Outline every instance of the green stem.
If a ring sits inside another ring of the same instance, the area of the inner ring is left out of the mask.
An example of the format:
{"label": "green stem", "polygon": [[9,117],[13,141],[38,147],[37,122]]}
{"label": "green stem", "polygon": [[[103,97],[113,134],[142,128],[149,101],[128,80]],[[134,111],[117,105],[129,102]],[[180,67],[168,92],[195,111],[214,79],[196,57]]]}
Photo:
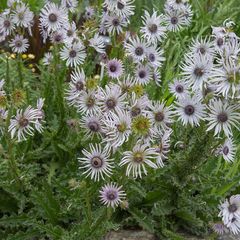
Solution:
{"label": "green stem", "polygon": [[17,63],[18,73],[20,85],[21,88],[23,88],[23,81],[22,66],[22,62],[20,56],[21,55],[18,55],[18,59]]}
{"label": "green stem", "polygon": [[90,199],[89,190],[86,190],[86,203],[87,213],[87,217],[89,225],[90,227],[92,223],[92,213]]}

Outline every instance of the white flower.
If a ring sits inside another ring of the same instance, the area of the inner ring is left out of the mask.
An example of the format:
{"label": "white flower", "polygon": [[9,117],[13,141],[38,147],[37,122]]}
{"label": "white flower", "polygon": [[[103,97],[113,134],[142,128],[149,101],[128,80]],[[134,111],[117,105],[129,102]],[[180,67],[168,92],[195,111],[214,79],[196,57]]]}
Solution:
{"label": "white flower", "polygon": [[141,40],[138,36],[134,38],[129,38],[129,39],[128,43],[125,44],[126,52],[127,55],[133,58],[134,61],[139,62],[144,60],[146,56],[147,52],[147,47],[149,46],[142,38]]}
{"label": "white flower", "polygon": [[151,110],[149,116],[152,122],[154,128],[158,131],[160,131],[165,130],[169,128],[169,124],[173,122],[172,117],[173,112],[171,106],[166,106],[166,102],[155,101],[149,106]]}
{"label": "white flower", "polygon": [[74,70],[74,71],[71,75],[71,80],[69,84],[69,88],[66,92],[66,98],[70,106],[72,105],[76,105],[78,102],[78,100],[81,95],[83,90],[84,90],[85,86],[85,74],[83,70],[78,68]]}
{"label": "white flower", "polygon": [[210,39],[206,37],[207,38],[198,38],[192,41],[191,48],[190,46],[191,53],[196,54],[211,56],[213,56],[214,52],[213,43]]}
{"label": "white flower", "polygon": [[61,0],[61,5],[65,8],[69,10],[71,12],[75,12],[77,10],[78,2],[77,0]]}
{"label": "white flower", "polygon": [[68,20],[67,16],[67,12],[65,8],[57,6],[55,3],[47,3],[41,11],[40,16],[40,21],[42,24],[42,25],[47,31],[49,33],[52,31],[56,31],[61,29],[62,28],[67,24]]}
{"label": "white flower", "polygon": [[238,127],[240,118],[239,107],[238,105],[231,105],[227,102],[225,102],[225,103],[220,100],[215,100],[210,103],[208,107],[209,111],[208,116],[206,119],[210,122],[208,122],[208,127],[207,131],[211,131],[214,127],[214,135],[221,134],[219,133],[223,130],[226,136],[228,137],[232,135],[232,131],[231,127],[232,125],[237,128],[239,129]]}
{"label": "white flower", "polygon": [[97,98],[99,100],[99,104],[103,112],[107,112],[117,110],[121,111],[124,108],[126,95],[124,94],[122,94],[121,89],[118,85],[114,84],[116,85],[111,85],[110,87],[106,85],[106,87],[105,89],[101,88],[98,89]]}
{"label": "white flower", "polygon": [[112,78],[116,78],[118,79],[123,74],[124,70],[123,66],[122,61],[115,58],[110,60],[109,60],[106,65],[107,70],[108,74],[108,76]]}
{"label": "white flower", "polygon": [[156,47],[158,46],[152,46],[147,48],[147,55],[148,61],[154,68],[161,67],[163,62],[165,61],[165,57],[163,57],[163,50],[159,48]]}
{"label": "white flower", "polygon": [[227,138],[221,148],[221,152],[224,159],[225,160],[228,162],[233,162],[234,160],[234,159],[236,152],[236,145],[234,143],[232,138]]}
{"label": "white flower", "polygon": [[181,80],[177,79],[174,79],[174,82],[170,84],[169,85],[169,89],[172,94],[178,99],[185,98],[188,94],[189,96],[189,90],[188,92],[189,87],[186,81],[182,79]]}
{"label": "white flower", "polygon": [[165,35],[166,29],[166,28],[164,25],[164,19],[163,15],[158,16],[157,13],[157,11],[153,10],[153,14],[150,16],[149,12],[145,10],[143,18],[143,27],[141,27],[141,30],[140,30],[146,40],[146,41],[150,41],[152,43],[156,43],[162,41]]}
{"label": "white flower", "polygon": [[43,61],[43,65],[47,65],[46,66],[50,65],[53,60],[53,54],[50,52],[46,52],[48,53],[45,53],[43,58],[42,61]]}
{"label": "white flower", "polygon": [[183,125],[191,124],[189,125],[193,126],[198,126],[200,121],[204,119],[205,114],[204,109],[205,111],[205,107],[202,103],[202,100],[200,96],[196,94],[191,97],[192,96],[186,96],[185,98],[179,99],[178,98],[176,109],[175,107],[175,112],[178,117],[180,117],[177,119],[182,121]]}
{"label": "white flower", "polygon": [[20,35],[16,35],[14,39],[13,38],[9,45],[12,49],[14,52],[18,53],[22,53],[27,51],[28,47],[29,47],[28,40],[24,38],[24,37]]}
{"label": "white flower", "polygon": [[65,36],[66,34],[65,39],[65,43],[70,44],[73,42],[73,39],[77,38],[77,32],[76,32],[77,30],[75,22],[71,21],[73,22],[67,24],[65,27],[66,32]]}
{"label": "white flower", "polygon": [[113,9],[110,10],[112,11],[117,15],[127,19],[131,16],[134,15],[134,11],[135,7],[136,6],[132,5],[134,1],[132,0],[118,0],[116,4]]}
{"label": "white flower", "polygon": [[89,46],[93,47],[98,53],[105,53],[105,43],[103,37],[98,34],[95,34],[94,37],[89,40]]}
{"label": "white flower", "polygon": [[240,221],[240,195],[238,194],[239,195],[234,195],[230,197],[231,198],[225,200],[224,202],[220,204],[219,209],[220,207],[219,217],[222,217],[222,220],[225,225],[227,225],[232,222],[233,219]]}
{"label": "white flower", "polygon": [[45,122],[44,119],[45,115],[43,109],[45,99],[41,98],[40,97],[37,101],[37,114],[36,118],[37,118],[35,125],[36,130],[40,133],[44,132],[43,131],[43,125],[41,125]]}
{"label": "white flower", "polygon": [[66,60],[66,65],[72,67],[76,67],[84,62],[86,55],[83,44],[80,42],[76,42],[78,43],[68,44],[67,44],[61,49],[60,54],[62,60]]}
{"label": "white flower", "polygon": [[142,114],[147,115],[149,115],[149,111],[147,109],[148,107],[151,103],[146,94],[142,96],[143,97],[137,98],[135,93],[132,93],[131,97],[129,101],[129,108],[128,106],[131,116],[133,118]]}
{"label": "white flower", "polygon": [[90,19],[94,16],[95,12],[94,8],[89,6],[85,8],[85,14],[84,15],[85,19]]}
{"label": "white flower", "polygon": [[139,64],[136,69],[135,72],[135,74],[136,82],[142,85],[144,85],[148,84],[152,77],[152,73],[149,65],[145,65]]}
{"label": "white flower", "polygon": [[118,206],[125,198],[126,197],[126,193],[122,190],[122,186],[119,187],[118,185],[114,183],[110,183],[102,187],[102,188],[100,191],[100,200],[105,206],[106,204],[108,208],[110,206],[113,208]]}
{"label": "white flower", "polygon": [[82,152],[84,156],[85,157],[79,157],[78,159],[81,165],[84,165],[78,168],[83,169],[86,171],[82,174],[86,174],[86,177],[90,176],[92,180],[97,181],[101,179],[105,179],[105,176],[110,177],[112,174],[113,165],[113,161],[114,160],[110,159],[110,152],[109,148],[104,147],[102,150],[102,146],[99,144],[90,144],[89,146],[91,151],[87,151],[85,148]]}
{"label": "white flower", "polygon": [[63,43],[66,38],[66,31],[64,30],[60,30],[62,31],[55,31],[50,34],[50,39],[53,44],[59,44]]}
{"label": "white flower", "polygon": [[92,91],[88,92],[82,91],[80,96],[77,102],[77,108],[80,113],[90,114],[91,113],[99,113],[100,109],[96,95],[96,92]]}
{"label": "white flower", "polygon": [[235,234],[235,235],[240,233],[240,222],[239,218],[232,218],[231,222],[230,222],[226,225],[230,231],[231,233]]}
{"label": "white flower", "polygon": [[127,142],[131,133],[131,117],[128,112],[124,111],[119,111],[116,113],[112,113],[106,116],[104,120],[104,122],[106,126],[104,130],[105,134],[105,137],[104,142],[105,142],[111,147],[117,148],[126,142]]}
{"label": "white flower", "polygon": [[206,83],[211,75],[212,65],[213,67],[212,58],[206,55],[195,55],[193,56],[187,56],[184,63],[181,67],[183,72],[182,71],[183,78],[192,88],[194,91],[201,90],[205,87]]}
{"label": "white flower", "polygon": [[111,14],[113,15],[107,15],[105,21],[105,26],[109,34],[111,35],[117,33],[115,34],[119,34],[123,32],[123,27],[126,27],[127,25],[127,23],[125,19],[119,16],[115,15]]}
{"label": "white flower", "polygon": [[145,166],[145,164],[150,167],[156,170],[157,166],[154,162],[152,162],[156,160],[157,154],[154,148],[149,147],[147,144],[143,144],[137,143],[138,144],[133,147],[132,151],[125,151],[123,154],[123,158],[121,159],[120,166],[123,166],[127,164],[126,176],[130,176],[131,174],[134,178],[138,178],[138,177],[142,178],[142,171],[146,176],[147,174],[147,170]]}
{"label": "white flower", "polygon": [[15,23],[17,27],[18,26],[22,27],[27,28],[31,27],[33,25],[33,21],[34,15],[32,11],[31,12],[29,8],[26,4],[22,3],[16,5],[16,9],[13,12],[13,16],[12,14],[13,19],[13,23]]}
{"label": "white flower", "polygon": [[8,15],[0,14],[0,32],[1,32],[5,35],[7,36],[10,35],[15,28],[15,25],[14,25],[12,16]]}
{"label": "white flower", "polygon": [[23,141],[21,140],[26,140],[26,135],[34,136],[34,126],[36,123],[39,116],[38,114],[38,110],[34,109],[30,106],[24,111],[22,109],[18,110],[16,116],[12,119],[11,119],[9,128],[8,129],[8,130],[11,134],[11,138],[14,138],[16,134],[17,136],[18,142]]}

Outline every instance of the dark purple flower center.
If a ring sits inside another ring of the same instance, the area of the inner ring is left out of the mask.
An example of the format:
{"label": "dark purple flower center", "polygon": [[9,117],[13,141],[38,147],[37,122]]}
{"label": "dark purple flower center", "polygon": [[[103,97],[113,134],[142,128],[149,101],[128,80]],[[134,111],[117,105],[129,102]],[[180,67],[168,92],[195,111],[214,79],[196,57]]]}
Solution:
{"label": "dark purple flower center", "polygon": [[228,146],[224,146],[223,151],[223,152],[224,155],[228,155],[229,151],[229,147]]}
{"label": "dark purple flower center", "polygon": [[117,194],[116,191],[110,190],[109,190],[106,195],[108,200],[112,201],[116,199],[117,198]]}
{"label": "dark purple flower center", "polygon": [[176,25],[178,22],[178,18],[176,17],[172,17],[171,19],[171,23],[174,25]]}
{"label": "dark purple flower center", "polygon": [[94,106],[95,102],[96,101],[92,98],[89,98],[86,103],[87,107],[89,107],[89,108]]}
{"label": "dark purple flower center", "polygon": [[175,88],[175,89],[177,93],[182,93],[184,91],[184,87],[182,85],[178,84]]}
{"label": "dark purple flower center", "polygon": [[23,128],[27,126],[28,126],[29,122],[29,120],[23,117],[19,120],[19,125]]}
{"label": "dark purple flower center", "polygon": [[98,156],[96,156],[92,158],[91,161],[91,165],[95,168],[101,168],[103,165],[103,160]]}
{"label": "dark purple flower center", "polygon": [[100,128],[99,124],[97,123],[99,122],[93,121],[92,121],[88,123],[88,127],[91,131],[96,132],[98,132]]}
{"label": "dark purple flower center", "polygon": [[117,8],[120,10],[124,9],[125,6],[122,2],[118,1],[117,4]]}
{"label": "dark purple flower center", "polygon": [[110,65],[109,70],[110,68],[110,71],[114,73],[114,71],[115,73],[117,69],[116,65],[112,65],[114,64]]}
{"label": "dark purple flower center", "polygon": [[224,42],[223,38],[218,38],[217,40],[217,44],[220,48],[224,43]]}
{"label": "dark purple flower center", "polygon": [[84,86],[83,82],[81,81],[77,81],[75,85],[76,89],[76,90],[80,91],[83,90]]}
{"label": "dark purple flower center", "polygon": [[69,55],[71,58],[75,58],[77,54],[78,53],[74,50],[70,50]]}
{"label": "dark purple flower center", "polygon": [[137,47],[135,50],[135,54],[138,56],[142,56],[144,52],[143,48],[141,47]]}
{"label": "dark purple flower center", "polygon": [[158,26],[155,24],[151,24],[148,28],[151,33],[156,33],[158,29]]}
{"label": "dark purple flower center", "polygon": [[236,204],[230,204],[228,208],[229,212],[232,213],[236,212],[238,208]]}
{"label": "dark purple flower center", "polygon": [[200,47],[199,50],[199,51],[201,54],[205,54],[206,53],[206,49],[204,47]]}
{"label": "dark purple flower center", "polygon": [[62,35],[60,34],[55,34],[54,39],[54,41],[58,43],[62,41]]}
{"label": "dark purple flower center", "polygon": [[15,46],[19,48],[23,46],[23,42],[20,40],[18,40],[15,42]]}
{"label": "dark purple flower center", "polygon": [[118,25],[119,27],[120,23],[119,19],[116,18],[112,20],[112,22],[113,26],[117,27]]}
{"label": "dark purple flower center", "polygon": [[162,122],[164,119],[164,113],[162,112],[159,112],[155,113],[155,120],[158,122]]}
{"label": "dark purple flower center", "polygon": [[185,114],[189,116],[193,115],[195,111],[195,110],[194,106],[190,105],[187,105],[184,109]]}
{"label": "dark purple flower center", "polygon": [[137,116],[141,113],[141,109],[138,107],[133,107],[131,110],[131,114],[133,117]]}
{"label": "dark purple flower center", "polygon": [[3,24],[5,28],[9,28],[11,24],[9,20],[4,20]]}
{"label": "dark purple flower center", "polygon": [[49,18],[48,16],[49,21],[53,23],[57,21],[57,17],[56,14],[53,13],[49,14]]}
{"label": "dark purple flower center", "polygon": [[142,79],[146,77],[146,71],[144,70],[140,70],[138,74],[138,76]]}
{"label": "dark purple flower center", "polygon": [[70,29],[68,30],[67,31],[67,36],[70,37],[72,36],[74,32]]}
{"label": "dark purple flower center", "polygon": [[114,109],[116,105],[116,101],[115,100],[110,98],[110,100],[109,98],[106,102],[107,107],[110,109]]}
{"label": "dark purple flower center", "polygon": [[225,123],[228,119],[228,115],[224,112],[220,113],[217,117],[218,121],[222,123]]}
{"label": "dark purple flower center", "polygon": [[203,69],[198,67],[194,69],[194,74],[198,77],[202,77],[204,73]]}
{"label": "dark purple flower center", "polygon": [[154,54],[152,53],[150,53],[149,56],[149,60],[152,62],[156,61],[154,60],[156,59]]}

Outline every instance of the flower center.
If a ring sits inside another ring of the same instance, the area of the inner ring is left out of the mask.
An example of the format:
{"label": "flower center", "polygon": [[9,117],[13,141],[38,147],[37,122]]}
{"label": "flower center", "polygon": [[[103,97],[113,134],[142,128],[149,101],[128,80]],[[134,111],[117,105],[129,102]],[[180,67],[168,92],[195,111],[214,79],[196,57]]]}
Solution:
{"label": "flower center", "polygon": [[204,73],[203,69],[198,67],[194,69],[194,74],[198,77],[202,77]]}
{"label": "flower center", "polygon": [[143,154],[141,152],[138,152],[134,153],[134,154],[133,158],[134,162],[139,163],[143,162],[144,158],[143,159]]}
{"label": "flower center", "polygon": [[120,10],[124,9],[125,6],[122,2],[118,1],[117,4],[117,8]]}
{"label": "flower center", "polygon": [[113,191],[109,190],[107,194],[107,199],[111,201],[115,200],[117,197],[117,193],[116,192],[112,190]]}
{"label": "flower center", "polygon": [[182,93],[184,90],[183,86],[179,84],[179,85],[176,86],[175,89],[177,93]]}
{"label": "flower center", "polygon": [[229,151],[229,147],[227,146],[226,145],[223,149],[223,153],[224,155],[228,155]]}
{"label": "flower center", "polygon": [[79,81],[75,84],[76,90],[80,91],[83,90],[84,86],[83,82]]}
{"label": "flower center", "polygon": [[137,134],[145,136],[146,135],[150,132],[149,131],[151,125],[150,120],[146,117],[141,115],[134,118],[132,125],[133,132]]}
{"label": "flower center", "polygon": [[119,27],[120,23],[119,19],[116,18],[112,20],[112,22],[113,26],[117,27],[118,25]]}
{"label": "flower center", "polygon": [[178,22],[178,18],[176,17],[172,17],[171,19],[171,23],[174,25],[176,25]]}
{"label": "flower center", "polygon": [[189,116],[193,115],[195,111],[195,108],[191,105],[187,105],[184,109],[185,114]]}
{"label": "flower center", "polygon": [[138,107],[133,107],[131,110],[131,115],[134,117],[140,114],[141,113],[141,109]]}
{"label": "flower center", "polygon": [[158,28],[159,27],[155,24],[151,24],[148,28],[151,33],[153,33],[153,34],[157,32]]}
{"label": "flower center", "polygon": [[206,49],[204,47],[200,47],[199,50],[199,51],[201,54],[205,54],[206,53]]}
{"label": "flower center", "polygon": [[121,124],[117,124],[117,127],[118,131],[122,133],[126,131],[127,127],[126,124],[122,123]]}
{"label": "flower center", "polygon": [[88,106],[86,107],[90,107],[89,108],[94,106],[95,102],[96,101],[92,98],[89,98],[87,101],[86,105]]}
{"label": "flower center", "polygon": [[88,123],[88,127],[91,131],[96,132],[98,132],[100,128],[99,124],[95,121],[92,121]]}
{"label": "flower center", "polygon": [[224,42],[223,38],[218,38],[217,40],[217,44],[220,48],[224,43]]}
{"label": "flower center", "polygon": [[142,70],[140,70],[138,74],[141,79],[145,78],[146,76],[146,71]]}
{"label": "flower center", "polygon": [[75,58],[77,54],[78,53],[74,50],[70,50],[69,55],[71,58]]}
{"label": "flower center", "polygon": [[233,204],[229,205],[228,209],[230,213],[232,213],[236,212],[238,208],[236,204]]}
{"label": "flower center", "polygon": [[91,165],[95,168],[101,168],[103,165],[103,160],[98,156],[96,156],[92,158],[91,161]]}
{"label": "flower center", "polygon": [[159,112],[155,113],[155,120],[158,122],[162,122],[164,120],[164,116],[163,112]]}
{"label": "flower center", "polygon": [[116,73],[117,67],[114,65],[110,65],[109,70],[110,68],[110,71],[114,73],[115,71]]}
{"label": "flower center", "polygon": [[137,47],[135,50],[135,54],[138,56],[142,56],[144,52],[143,48],[141,47]]}
{"label": "flower center", "polygon": [[3,24],[5,28],[9,28],[11,24],[9,20],[5,20],[3,23]]}
{"label": "flower center", "polygon": [[69,37],[73,36],[73,31],[72,30],[68,30],[67,33],[68,38]]}
{"label": "flower center", "polygon": [[108,99],[106,102],[107,107],[110,109],[114,109],[116,105],[116,103],[114,99]]}
{"label": "flower center", "polygon": [[217,117],[218,121],[222,123],[225,123],[228,119],[228,115],[224,112],[220,113]]}
{"label": "flower center", "polygon": [[49,21],[53,23],[57,21],[57,17],[56,14],[53,13],[49,14],[49,18],[48,16]]}
{"label": "flower center", "polygon": [[19,20],[24,20],[24,12],[20,12],[19,14],[18,12],[18,16]]}
{"label": "flower center", "polygon": [[20,40],[18,40],[15,42],[15,46],[19,48],[23,46],[23,42]]}
{"label": "flower center", "polygon": [[25,127],[29,124],[29,120],[23,117],[19,120],[19,123],[20,127],[24,128]]}
{"label": "flower center", "polygon": [[150,53],[149,56],[149,60],[152,62],[156,61],[154,60],[156,59],[154,54],[152,53]]}

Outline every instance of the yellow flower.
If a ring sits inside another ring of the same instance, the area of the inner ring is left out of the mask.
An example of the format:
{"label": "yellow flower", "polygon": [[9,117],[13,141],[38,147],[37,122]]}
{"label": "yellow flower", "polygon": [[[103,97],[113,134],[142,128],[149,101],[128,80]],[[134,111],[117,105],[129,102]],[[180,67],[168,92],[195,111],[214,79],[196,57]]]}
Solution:
{"label": "yellow flower", "polygon": [[31,59],[35,59],[35,55],[33,54],[28,54],[28,58]]}
{"label": "yellow flower", "polygon": [[9,56],[13,59],[17,58],[16,57],[16,54],[12,54]]}
{"label": "yellow flower", "polygon": [[151,125],[150,119],[142,115],[135,117],[132,123],[132,129],[135,134],[143,136],[146,136],[149,132]]}
{"label": "yellow flower", "polygon": [[26,59],[27,57],[27,55],[26,54],[22,54],[22,59]]}

